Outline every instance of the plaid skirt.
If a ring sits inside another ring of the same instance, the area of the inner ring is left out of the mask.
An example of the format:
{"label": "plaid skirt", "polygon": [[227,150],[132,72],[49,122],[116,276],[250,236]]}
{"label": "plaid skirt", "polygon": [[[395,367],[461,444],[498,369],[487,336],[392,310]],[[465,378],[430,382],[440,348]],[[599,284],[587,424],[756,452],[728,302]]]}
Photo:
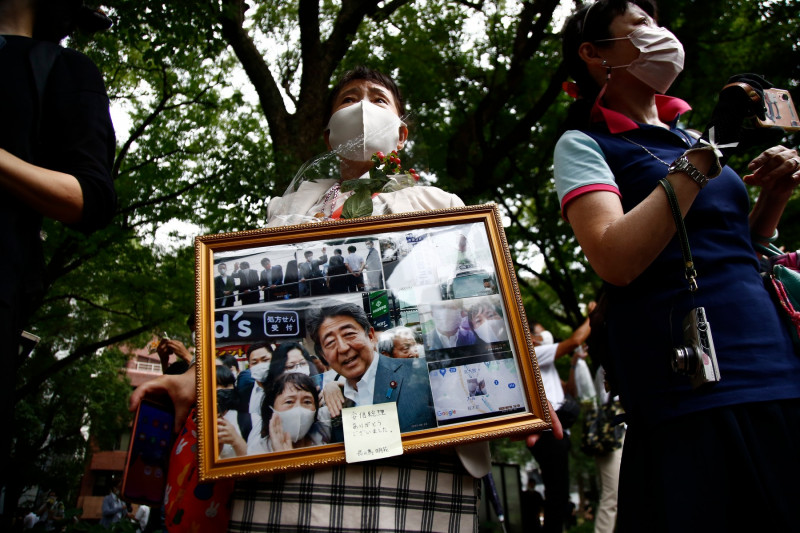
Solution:
{"label": "plaid skirt", "polygon": [[416,454],[372,462],[360,463],[274,475],[258,479],[238,481],[235,488],[229,532],[277,532],[281,531],[314,532],[478,532],[478,519],[479,480],[467,474],[455,453],[445,452]]}

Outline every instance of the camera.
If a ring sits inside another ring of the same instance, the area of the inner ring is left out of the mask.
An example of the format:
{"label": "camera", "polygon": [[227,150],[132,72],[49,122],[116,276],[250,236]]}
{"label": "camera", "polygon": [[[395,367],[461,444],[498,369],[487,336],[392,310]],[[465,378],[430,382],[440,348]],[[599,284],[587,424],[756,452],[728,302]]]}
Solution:
{"label": "camera", "polygon": [[699,307],[690,311],[683,322],[683,337],[684,345],[675,347],[672,354],[672,370],[681,375],[689,376],[693,388],[697,388],[707,383],[713,383],[721,380],[710,325],[707,319],[704,307]]}
{"label": "camera", "polygon": [[765,119],[756,119],[756,125],[762,127],[780,127],[787,132],[792,132],[800,130],[800,120],[790,94],[787,90],[774,88],[764,90],[764,103],[763,101]]}

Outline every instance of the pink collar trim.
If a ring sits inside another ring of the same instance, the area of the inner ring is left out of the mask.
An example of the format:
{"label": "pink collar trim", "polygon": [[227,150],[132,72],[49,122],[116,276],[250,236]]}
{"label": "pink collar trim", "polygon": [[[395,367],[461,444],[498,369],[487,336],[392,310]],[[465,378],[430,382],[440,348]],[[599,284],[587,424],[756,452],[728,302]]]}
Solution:
{"label": "pink collar trim", "polygon": [[[639,124],[621,113],[604,107],[597,102],[594,106],[592,110],[591,118],[593,122],[605,122],[611,134],[621,133],[639,128]],[[655,94],[655,103],[658,111],[659,119],[668,123],[674,121],[679,115],[691,110],[690,105],[681,99],[660,94]]]}

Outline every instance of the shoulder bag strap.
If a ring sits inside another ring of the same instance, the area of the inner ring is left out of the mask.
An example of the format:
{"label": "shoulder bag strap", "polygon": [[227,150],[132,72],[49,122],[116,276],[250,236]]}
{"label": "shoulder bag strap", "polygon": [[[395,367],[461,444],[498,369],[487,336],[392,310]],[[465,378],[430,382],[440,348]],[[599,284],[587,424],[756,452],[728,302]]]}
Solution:
{"label": "shoulder bag strap", "polygon": [[663,178],[659,182],[664,188],[666,192],[676,226],[684,262],[685,272],[685,276],[689,284],[689,290],[692,292],[696,291],[698,287],[696,279],[697,273],[694,267],[693,261],[689,245],[688,238],[676,195],[673,188],[667,179]]}

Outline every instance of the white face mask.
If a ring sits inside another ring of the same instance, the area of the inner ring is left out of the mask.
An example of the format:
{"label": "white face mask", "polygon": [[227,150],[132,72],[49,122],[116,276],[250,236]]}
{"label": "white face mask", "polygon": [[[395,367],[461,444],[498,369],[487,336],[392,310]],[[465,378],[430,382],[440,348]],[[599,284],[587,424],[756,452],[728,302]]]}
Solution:
{"label": "white face mask", "polygon": [[479,326],[474,329],[479,338],[485,342],[489,343],[507,340],[507,336],[505,332],[505,325],[502,319],[496,320],[486,320]]}
{"label": "white face mask", "polygon": [[250,367],[251,376],[252,376],[254,380],[263,383],[265,382],[269,373],[270,362],[261,362]]}
{"label": "white face mask", "polygon": [[362,101],[336,111],[331,117],[327,128],[330,132],[329,141],[334,151],[343,158],[354,161],[369,161],[374,153],[380,151],[386,153],[396,150],[399,142],[399,128],[404,124],[397,115],[387,109],[376,105],[366,100]]}
{"label": "white face mask", "polygon": [[282,429],[289,434],[293,442],[297,442],[307,434],[314,422],[316,417],[316,411],[310,410],[301,406],[295,406],[288,410],[284,411],[277,411],[273,410],[274,413],[280,416]]}
{"label": "white face mask", "polygon": [[457,330],[462,320],[461,312],[457,309],[445,308],[435,308],[432,313],[433,320],[437,330],[438,330],[442,333],[452,332],[453,330]]}
{"label": "white face mask", "polygon": [[670,31],[663,27],[641,26],[625,37],[619,38],[605,39],[598,42],[627,39],[640,51],[640,56],[628,65],[615,66],[610,68],[621,68],[626,67],[631,74],[658,92],[665,93],[683,69],[685,55],[683,46],[680,42]]}

